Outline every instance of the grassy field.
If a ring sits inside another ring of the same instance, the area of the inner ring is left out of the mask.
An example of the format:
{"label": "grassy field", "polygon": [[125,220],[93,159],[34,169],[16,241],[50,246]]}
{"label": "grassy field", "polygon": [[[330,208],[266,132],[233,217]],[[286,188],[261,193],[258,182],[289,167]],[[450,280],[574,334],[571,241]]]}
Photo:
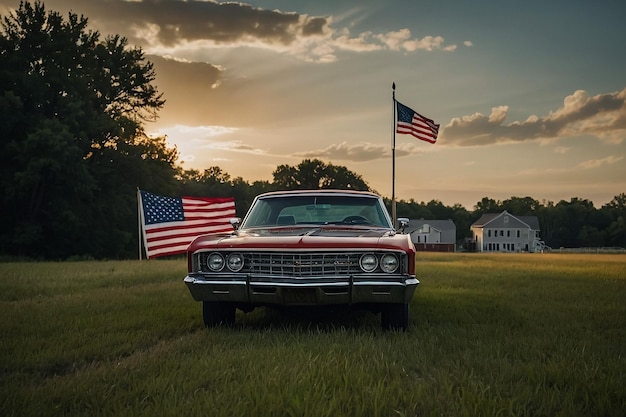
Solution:
{"label": "grassy field", "polygon": [[411,304],[411,324],[407,333],[382,333],[378,317],[368,312],[346,312],[340,315],[287,315],[261,308],[247,315],[237,312],[237,325],[231,329],[203,329],[199,303],[193,301],[182,281],[186,271],[185,260],[57,263],[0,263],[0,416],[402,416],[626,416],[626,255],[494,254],[419,254],[417,269],[421,283]]}

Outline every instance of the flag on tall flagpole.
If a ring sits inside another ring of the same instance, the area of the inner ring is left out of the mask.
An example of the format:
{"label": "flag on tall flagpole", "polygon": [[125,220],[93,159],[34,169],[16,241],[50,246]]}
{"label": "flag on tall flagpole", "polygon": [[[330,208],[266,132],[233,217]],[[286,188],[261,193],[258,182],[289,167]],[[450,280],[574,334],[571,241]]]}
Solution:
{"label": "flag on tall flagpole", "polygon": [[436,143],[439,128],[439,124],[435,124],[433,120],[427,118],[421,115],[410,108],[397,101],[397,115],[396,132],[402,134],[409,134],[421,140],[431,143]]}
{"label": "flag on tall flagpole", "polygon": [[139,196],[144,245],[149,259],[154,257],[184,253],[191,242],[199,235],[208,234],[228,233],[234,231],[229,220],[236,216],[234,198],[167,197],[139,190]]}

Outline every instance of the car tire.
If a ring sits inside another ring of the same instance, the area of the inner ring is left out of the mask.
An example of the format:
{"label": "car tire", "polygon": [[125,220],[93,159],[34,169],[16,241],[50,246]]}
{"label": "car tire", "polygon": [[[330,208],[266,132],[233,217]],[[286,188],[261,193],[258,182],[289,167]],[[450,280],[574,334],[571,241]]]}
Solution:
{"label": "car tire", "polygon": [[409,315],[409,303],[395,303],[393,304],[387,304],[383,306],[381,313],[381,319],[382,329],[385,331],[406,331],[408,327]]}
{"label": "car tire", "polygon": [[226,302],[212,301],[202,301],[202,310],[203,320],[206,327],[213,327],[221,325],[230,326],[234,324],[235,320],[235,311],[236,309],[234,304]]}

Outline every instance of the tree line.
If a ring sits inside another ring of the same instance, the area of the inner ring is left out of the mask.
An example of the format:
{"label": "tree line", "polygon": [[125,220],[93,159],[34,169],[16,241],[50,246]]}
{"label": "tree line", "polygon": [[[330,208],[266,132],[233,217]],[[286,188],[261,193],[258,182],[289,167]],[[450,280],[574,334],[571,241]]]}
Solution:
{"label": "tree line", "polygon": [[[541,237],[550,247],[594,247],[615,246],[626,247],[626,194],[621,193],[600,208],[596,208],[592,201],[574,197],[568,201],[562,200],[558,202],[536,200],[530,197],[512,197],[502,201],[484,197],[470,210],[458,203],[448,207],[438,200],[417,202],[413,199],[396,201],[397,216],[411,219],[452,220],[456,226],[458,244],[471,237],[470,226],[485,213],[499,213],[505,210],[516,216],[537,216],[541,230]],[[361,175],[351,172],[345,167],[325,163],[318,159],[306,159],[296,166],[280,165],[273,173],[273,180],[249,183],[240,178],[231,179],[230,175],[215,166],[201,172],[196,170],[184,171],[181,192],[186,195],[235,196],[237,216],[243,216],[249,207],[252,200],[259,193],[278,190],[301,189],[335,188],[373,191]],[[385,202],[390,213],[392,201],[385,197]]]}
{"label": "tree line", "polygon": [[[279,165],[272,174],[274,180],[249,182],[240,177],[233,178],[216,165],[203,170],[185,169],[177,163],[178,150],[167,146],[165,137],[148,137],[143,124],[154,120],[166,101],[154,85],[155,70],[140,48],[129,46],[126,39],[117,35],[104,37],[88,29],[87,18],[71,13],[65,18],[58,12],[46,10],[42,2],[22,2],[15,12],[0,18],[0,182],[2,191],[0,225],[0,256],[5,258],[52,259],[88,258],[103,259],[136,258],[138,242],[137,188],[164,195],[175,196],[235,197],[237,216],[243,216],[257,194],[272,190],[330,188],[371,190],[362,176],[340,166],[313,159],[306,159],[296,166]],[[458,241],[470,236],[469,226],[484,213],[506,210],[515,215],[535,215],[539,218],[542,238],[552,247],[603,246],[626,246],[626,195],[621,194],[597,210],[591,201],[573,198],[568,202],[539,202],[529,197],[513,197],[502,202],[484,197],[471,211],[458,204],[449,207],[436,200],[428,202],[397,201],[397,216],[418,219],[451,219],[456,223]]]}

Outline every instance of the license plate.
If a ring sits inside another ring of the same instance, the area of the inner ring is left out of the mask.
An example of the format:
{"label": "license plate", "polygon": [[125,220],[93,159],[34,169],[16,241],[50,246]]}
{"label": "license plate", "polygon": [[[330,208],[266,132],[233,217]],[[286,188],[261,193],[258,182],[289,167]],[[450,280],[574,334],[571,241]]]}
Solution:
{"label": "license plate", "polygon": [[293,305],[309,305],[316,304],[315,289],[311,288],[287,288],[283,290],[284,300],[286,304]]}

